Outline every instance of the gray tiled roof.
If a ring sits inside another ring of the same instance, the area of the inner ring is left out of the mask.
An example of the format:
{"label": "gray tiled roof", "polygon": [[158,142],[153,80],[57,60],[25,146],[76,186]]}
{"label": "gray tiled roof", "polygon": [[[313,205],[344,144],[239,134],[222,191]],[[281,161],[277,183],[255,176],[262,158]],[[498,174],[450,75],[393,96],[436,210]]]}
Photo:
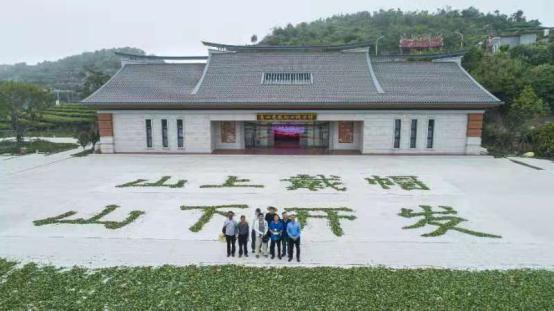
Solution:
{"label": "gray tiled roof", "polygon": [[180,102],[188,97],[199,80],[205,66],[204,64],[175,64],[152,63],[148,64],[128,64],[124,66],[103,86],[82,102],[87,103],[115,103],[122,102],[126,103],[155,102]]}
{"label": "gray tiled roof", "polygon": [[464,102],[470,103],[475,102],[487,103],[499,101],[480,86],[455,62],[377,62],[373,64],[374,72],[384,91],[382,95],[383,101],[388,102]]}
{"label": "gray tiled roof", "polygon": [[[189,104],[216,105],[220,107],[226,104],[288,104],[292,105],[307,103],[331,104],[366,103],[416,104],[437,103],[492,104],[499,103],[498,99],[491,95],[473,80],[456,62],[397,62],[376,61],[372,63],[375,76],[383,91],[380,92],[371,75],[367,60],[367,54],[362,52],[265,51],[228,53],[212,52],[207,65],[201,64],[127,64],[103,87],[82,102],[97,104],[158,104],[162,103]],[[266,85],[261,83],[263,72],[312,72],[313,83],[304,85]]]}

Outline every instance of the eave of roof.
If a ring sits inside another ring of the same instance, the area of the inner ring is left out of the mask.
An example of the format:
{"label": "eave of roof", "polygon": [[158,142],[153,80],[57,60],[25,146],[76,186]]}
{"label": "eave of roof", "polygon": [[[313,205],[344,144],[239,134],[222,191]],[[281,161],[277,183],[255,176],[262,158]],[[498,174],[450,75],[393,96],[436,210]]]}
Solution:
{"label": "eave of roof", "polygon": [[416,102],[378,103],[365,102],[353,103],[325,103],[307,102],[294,104],[274,102],[275,103],[245,103],[169,103],[165,102],[155,103],[96,103],[90,102],[85,104],[95,108],[102,109],[115,110],[119,109],[152,110],[164,109],[179,110],[410,110],[414,109],[423,110],[475,110],[486,109],[501,105],[503,102],[483,102],[477,103],[455,102],[427,103]]}

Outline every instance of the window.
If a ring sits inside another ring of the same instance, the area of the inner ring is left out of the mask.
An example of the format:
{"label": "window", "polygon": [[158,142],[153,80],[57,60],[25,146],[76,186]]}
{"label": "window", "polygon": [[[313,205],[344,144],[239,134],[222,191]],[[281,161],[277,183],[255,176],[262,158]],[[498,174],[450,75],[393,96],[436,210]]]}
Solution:
{"label": "window", "polygon": [[183,133],[183,121],[182,119],[178,119],[177,122],[177,144],[178,148],[183,148],[184,144]]}
{"label": "window", "polygon": [[150,119],[148,119],[145,121],[146,125],[146,138],[147,148],[152,148],[152,123]]}
{"label": "window", "polygon": [[313,80],[312,79],[312,73],[294,73],[264,73],[263,75],[262,84],[271,85],[294,85],[311,84]]}
{"label": "window", "polygon": [[401,121],[400,119],[396,119],[395,121],[394,140],[394,148],[400,148],[401,129]]}
{"label": "window", "polygon": [[410,142],[410,148],[416,148],[417,134],[417,119],[412,119],[411,122]]}
{"label": "window", "polygon": [[167,148],[168,146],[168,132],[167,121],[166,119],[162,119],[161,121],[162,131],[162,143],[164,148]]}
{"label": "window", "polygon": [[429,121],[428,119],[428,124],[427,143],[427,148],[433,148],[434,133],[435,121],[434,119],[430,119]]}

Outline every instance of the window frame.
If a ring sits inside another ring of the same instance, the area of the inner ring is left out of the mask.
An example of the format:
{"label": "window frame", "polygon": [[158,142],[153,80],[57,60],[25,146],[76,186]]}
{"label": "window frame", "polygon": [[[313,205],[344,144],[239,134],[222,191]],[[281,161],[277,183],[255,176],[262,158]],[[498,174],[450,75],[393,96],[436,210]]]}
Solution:
{"label": "window frame", "polygon": [[402,125],[402,120],[400,119],[395,119],[394,122],[394,130],[393,134],[394,134],[393,148],[396,149],[400,149],[401,143],[401,132],[402,128],[401,123]]}
{"label": "window frame", "polygon": [[162,147],[165,148],[169,148],[168,129],[168,120],[166,119],[161,119],[161,127],[162,143]]}
{"label": "window frame", "polygon": [[313,74],[310,72],[262,72],[261,83],[263,85],[308,85],[313,83]]}
{"label": "window frame", "polygon": [[413,119],[411,120],[410,135],[410,148],[413,149],[417,148],[417,131],[418,121],[417,119]]}
{"label": "window frame", "polygon": [[433,149],[434,147],[434,139],[435,135],[434,134],[436,126],[436,122],[435,119],[428,119],[427,125],[427,137],[426,148],[429,149]]}
{"label": "window frame", "polygon": [[152,119],[145,119],[145,123],[146,139],[146,148],[153,148],[153,144],[152,127]]}
{"label": "window frame", "polygon": [[180,148],[184,148],[184,124],[183,119],[178,119],[176,120],[177,138],[177,147]]}

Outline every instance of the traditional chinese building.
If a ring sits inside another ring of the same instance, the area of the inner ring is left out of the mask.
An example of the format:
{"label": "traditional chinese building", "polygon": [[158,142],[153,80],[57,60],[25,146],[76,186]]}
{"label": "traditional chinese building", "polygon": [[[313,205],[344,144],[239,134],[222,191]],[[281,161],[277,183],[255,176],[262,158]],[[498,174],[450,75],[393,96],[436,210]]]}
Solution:
{"label": "traditional chinese building", "polygon": [[[278,152],[284,149],[288,152],[390,154],[476,154],[480,152],[482,122],[485,109],[500,105],[500,101],[475,81],[461,66],[458,58],[439,56],[416,61],[401,57],[374,57],[369,55],[369,46],[361,45],[323,46],[238,46],[207,43],[209,53],[204,62],[190,63],[200,58],[123,55],[122,68],[103,86],[82,103],[99,109],[98,120],[101,138],[99,146],[102,153],[171,153]],[[168,63],[171,59],[187,60],[187,63]]]}

